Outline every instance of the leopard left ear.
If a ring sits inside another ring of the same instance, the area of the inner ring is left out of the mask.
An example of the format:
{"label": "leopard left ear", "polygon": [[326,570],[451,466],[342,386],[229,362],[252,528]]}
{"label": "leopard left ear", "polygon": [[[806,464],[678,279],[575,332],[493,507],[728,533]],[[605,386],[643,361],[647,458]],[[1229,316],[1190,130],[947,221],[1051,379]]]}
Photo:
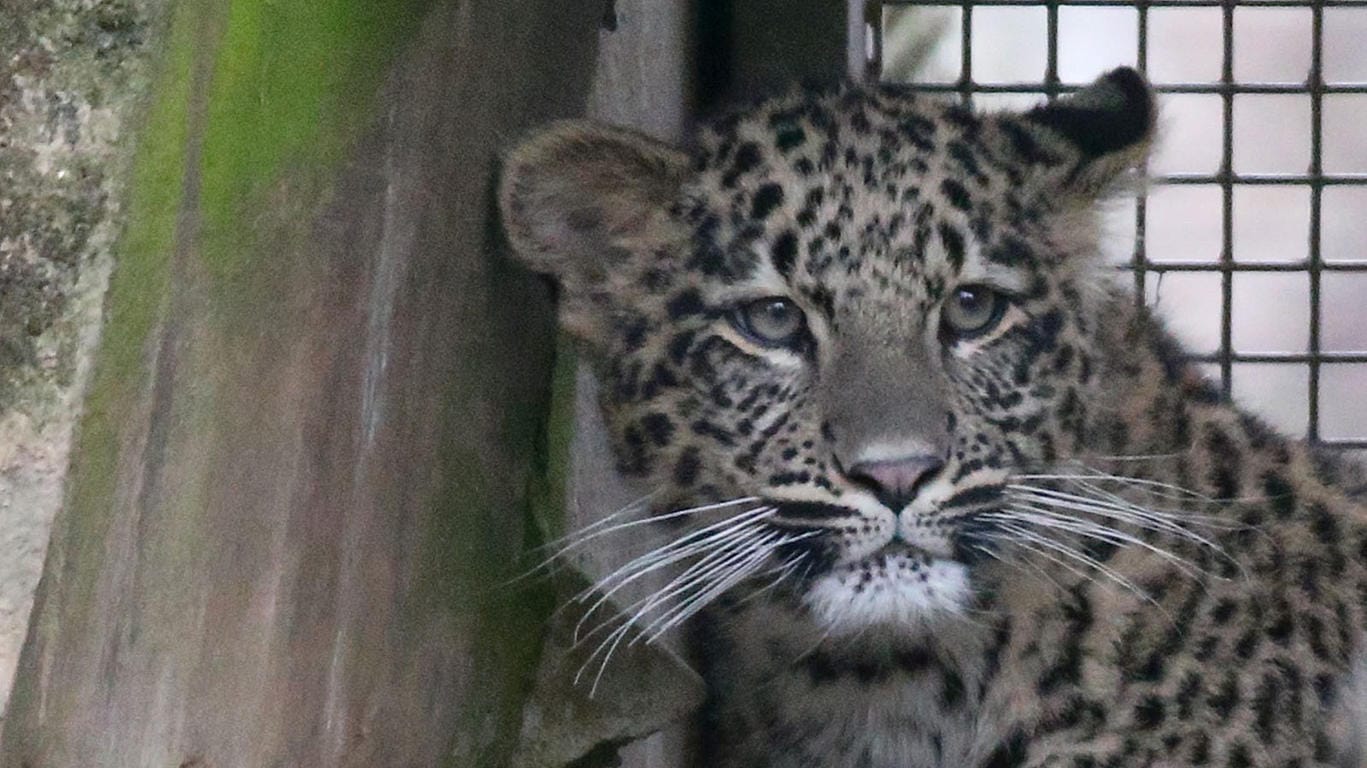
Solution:
{"label": "leopard left ear", "polygon": [[583,121],[564,121],[550,125],[524,141],[505,159],[499,196],[505,228],[516,253],[531,269],[553,275],[569,290],[598,281],[622,265],[612,263],[612,253],[635,248],[663,236],[662,225],[689,171],[688,157],[682,152],[634,131]]}
{"label": "leopard left ear", "polygon": [[616,301],[629,294],[634,277],[682,237],[671,212],[690,170],[686,154],[634,131],[582,121],[564,121],[548,126],[521,143],[505,160],[499,193],[503,223],[515,256],[530,268],[553,277],[560,287],[559,314],[562,328],[592,343],[610,330]]}
{"label": "leopard left ear", "polygon": [[1153,142],[1157,120],[1157,106],[1153,91],[1141,74],[1132,68],[1122,67],[1107,73],[1082,90],[1048,105],[1038,107],[1024,114],[1026,122],[1046,129],[1064,139],[1076,153],[1074,164],[1065,182],[1072,191],[1092,196],[1102,193],[1123,173],[1142,164],[1148,155]]}

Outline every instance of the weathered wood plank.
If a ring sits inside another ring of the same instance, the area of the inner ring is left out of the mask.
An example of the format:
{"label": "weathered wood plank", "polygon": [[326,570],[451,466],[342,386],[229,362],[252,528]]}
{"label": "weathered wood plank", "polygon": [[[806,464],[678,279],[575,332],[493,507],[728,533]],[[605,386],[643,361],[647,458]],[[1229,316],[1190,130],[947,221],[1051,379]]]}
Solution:
{"label": "weathered wood plank", "polygon": [[321,0],[296,4],[220,0],[177,3],[138,164],[94,382],[0,753],[3,766],[290,765],[498,765],[511,748],[548,604],[546,597],[508,600],[489,589],[515,568],[547,394],[550,318],[540,289],[492,255],[499,240],[487,201],[499,146],[537,121],[581,112],[593,77],[602,5],[551,2]]}

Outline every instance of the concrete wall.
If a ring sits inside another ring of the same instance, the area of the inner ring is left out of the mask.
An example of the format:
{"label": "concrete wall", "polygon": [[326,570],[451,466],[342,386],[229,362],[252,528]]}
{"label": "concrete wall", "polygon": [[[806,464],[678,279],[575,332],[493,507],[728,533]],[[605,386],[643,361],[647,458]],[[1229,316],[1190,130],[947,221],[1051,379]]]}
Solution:
{"label": "concrete wall", "polygon": [[[57,522],[0,747],[0,766],[503,765],[524,729],[522,704],[532,687],[554,596],[544,583],[515,592],[496,588],[520,569],[518,554],[554,502],[564,445],[545,447],[554,352],[545,288],[505,262],[489,196],[499,149],[534,124],[587,109],[669,135],[682,121],[682,16],[673,3],[474,0],[173,2],[164,18],[138,17],[157,55],[124,205],[104,323]],[[102,3],[72,0],[60,10],[79,22]],[[5,14],[34,13],[39,4],[0,0]],[[659,746],[630,758],[652,765]]]}

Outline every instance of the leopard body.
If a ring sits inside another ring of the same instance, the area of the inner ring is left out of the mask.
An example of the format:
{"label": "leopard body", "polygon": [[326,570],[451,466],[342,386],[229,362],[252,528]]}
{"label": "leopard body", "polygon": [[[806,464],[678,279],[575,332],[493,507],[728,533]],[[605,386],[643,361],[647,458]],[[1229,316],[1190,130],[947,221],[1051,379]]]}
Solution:
{"label": "leopard body", "polygon": [[[714,122],[687,153],[625,131],[582,123],[556,124],[510,155],[500,195],[509,236],[520,258],[559,282],[562,325],[582,339],[602,382],[602,406],[623,472],[649,487],[664,536],[702,542],[710,530],[733,532],[716,543],[750,559],[692,619],[711,693],[701,764],[753,768],[1272,766],[1280,768],[1357,764],[1359,661],[1367,618],[1367,516],[1346,466],[1280,435],[1221,397],[1099,255],[1099,202],[1145,158],[1157,123],[1154,96],[1135,72],[1118,69],[1079,94],[1024,113],[984,114],[879,86],[787,95]],[[945,312],[969,292],[994,302],[989,324],[961,334]],[[778,339],[756,331],[756,321],[787,323],[800,310],[800,333]],[[884,473],[908,456],[933,458],[908,476]]]}

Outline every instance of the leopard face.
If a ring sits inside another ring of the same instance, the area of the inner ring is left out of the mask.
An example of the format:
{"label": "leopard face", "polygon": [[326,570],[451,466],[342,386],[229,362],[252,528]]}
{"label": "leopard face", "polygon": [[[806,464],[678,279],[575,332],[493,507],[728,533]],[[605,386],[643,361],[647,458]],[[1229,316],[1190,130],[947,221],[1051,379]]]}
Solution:
{"label": "leopard face", "polygon": [[978,115],[955,105],[885,89],[853,89],[775,99],[712,124],[688,154],[625,131],[580,123],[557,124],[524,144],[507,163],[501,200],[513,248],[531,267],[556,277],[563,325],[586,342],[602,380],[602,402],[622,471],[654,491],[661,523],[699,541],[713,529],[733,536],[715,541],[749,558],[734,583],[758,573],[792,573],[782,593],[827,632],[922,627],[973,605],[976,568],[1007,533],[982,518],[1014,477],[1040,471],[1079,449],[1095,405],[1106,400],[1095,365],[1101,309],[1109,291],[1097,253],[1096,202],[1122,173],[1142,160],[1154,127],[1153,97],[1136,72],[1118,69],[1071,98],[1021,114]]}

